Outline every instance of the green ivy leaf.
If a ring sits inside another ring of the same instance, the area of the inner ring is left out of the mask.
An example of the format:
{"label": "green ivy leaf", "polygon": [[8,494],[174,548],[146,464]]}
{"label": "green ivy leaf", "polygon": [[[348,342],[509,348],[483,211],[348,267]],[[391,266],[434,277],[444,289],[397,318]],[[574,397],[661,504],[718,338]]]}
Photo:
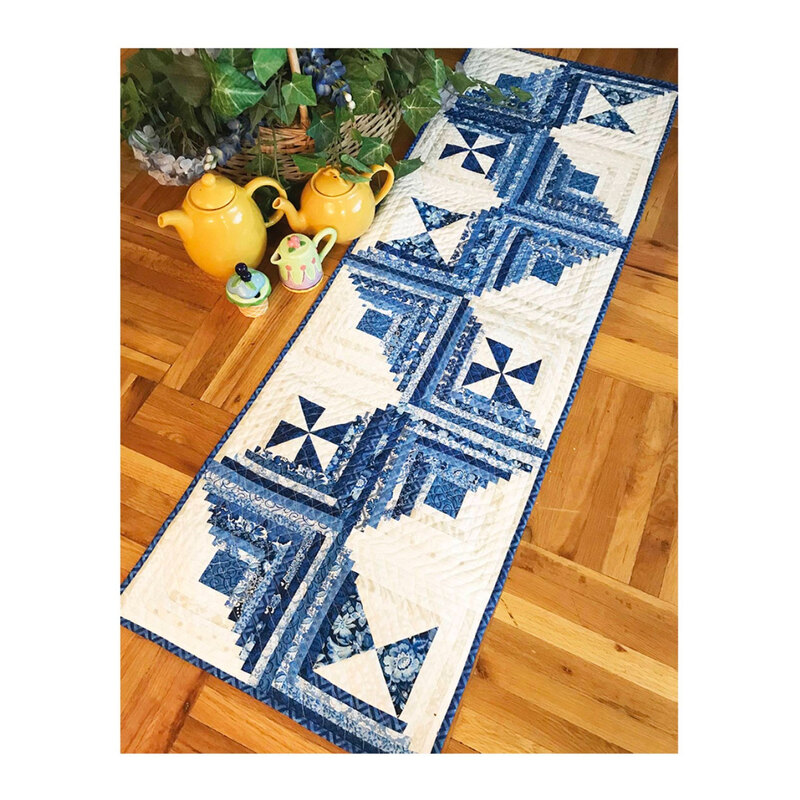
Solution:
{"label": "green ivy leaf", "polygon": [[435,115],[441,106],[441,101],[435,86],[431,92],[431,85],[427,82],[423,82],[401,100],[403,118],[415,135],[423,125]]}
{"label": "green ivy leaf", "polygon": [[299,171],[303,173],[312,173],[323,167],[327,164],[328,157],[326,153],[322,152],[309,155],[299,154],[292,155],[292,158]]}
{"label": "green ivy leaf", "polygon": [[151,70],[145,63],[140,52],[138,52],[125,61],[126,70],[137,79],[142,89],[145,93],[149,92],[152,88],[153,82],[153,78]]}
{"label": "green ivy leaf", "polygon": [[266,92],[257,84],[238,71],[232,64],[208,61],[207,65],[211,78],[212,84],[210,105],[213,111],[224,119],[230,119],[237,116],[245,110],[258,102]]}
{"label": "green ivy leaf", "polygon": [[355,105],[354,114],[360,114],[375,113],[379,110],[381,99],[381,88],[371,81],[367,79],[347,78]]}
{"label": "green ivy leaf", "polygon": [[481,81],[481,86],[493,104],[500,105],[506,102],[507,98],[503,91],[496,86]]}
{"label": "green ivy leaf", "polygon": [[121,83],[121,101],[124,118],[122,128],[122,132],[126,136],[136,129],[143,118],[144,114],[144,108],[139,93],[133,80],[129,76]]}
{"label": "green ivy leaf", "polygon": [[364,138],[363,134],[356,128],[352,127],[350,130],[351,137],[355,142],[360,144]]}
{"label": "green ivy leaf", "polygon": [[416,75],[418,64],[423,58],[416,50],[399,48],[401,49],[394,49],[391,54],[392,68],[405,75],[410,85],[416,83]]}
{"label": "green ivy leaf", "polygon": [[336,138],[338,131],[333,114],[322,116],[315,110],[312,114],[312,123],[308,129],[308,135],[314,140],[317,150],[325,150]]}
{"label": "green ivy leaf", "polygon": [[274,109],[276,116],[281,123],[286,126],[291,125],[295,118],[298,108],[298,104],[287,104],[281,103],[278,107]]}
{"label": "green ivy leaf", "polygon": [[437,89],[441,89],[447,81],[447,76],[444,62],[440,58],[436,58],[432,63],[434,84],[436,85]]}
{"label": "green ivy leaf", "polygon": [[423,161],[419,158],[413,158],[399,161],[393,165],[393,169],[396,180],[397,179],[404,177],[417,169],[423,165]]}
{"label": "green ivy leaf", "polygon": [[250,133],[252,133],[259,124],[264,119],[268,112],[272,110],[272,105],[269,101],[266,95],[257,103],[247,111],[250,124]]}
{"label": "green ivy leaf", "polygon": [[251,151],[253,158],[246,164],[245,169],[249,174],[264,175],[272,175],[275,171],[275,161],[271,155],[261,152],[259,148],[255,148]]}
{"label": "green ivy leaf", "polygon": [[358,158],[364,163],[369,165],[378,164],[383,164],[391,153],[391,147],[379,137],[362,137]]}
{"label": "green ivy leaf", "polygon": [[317,103],[317,98],[314,90],[311,76],[294,73],[290,82],[286,83],[282,86],[282,95],[287,105],[292,104],[298,105],[315,106]]}
{"label": "green ivy leaf", "polygon": [[532,94],[515,86],[511,86],[510,90],[518,100],[522,102],[526,102],[532,98]]}
{"label": "green ivy leaf", "polygon": [[204,122],[211,134],[215,136],[218,130],[217,121],[211,108],[206,105],[200,106],[200,112]]}
{"label": "green ivy leaf", "polygon": [[383,77],[385,72],[386,66],[382,57],[373,55],[367,50],[364,55],[363,67],[367,77],[374,82],[380,81]]}
{"label": "green ivy leaf", "polygon": [[479,84],[476,81],[464,73],[454,72],[453,73],[450,79],[456,92],[459,94],[463,94],[469,89]]}
{"label": "green ivy leaf", "polygon": [[364,176],[357,174],[351,172],[346,170],[342,170],[340,174],[342,178],[349,182],[354,183],[367,183],[371,180],[371,176]]}
{"label": "green ivy leaf", "polygon": [[253,66],[253,61],[251,53],[246,48],[222,48],[217,58],[217,63],[227,63],[233,65],[237,70],[245,72]]}
{"label": "green ivy leaf", "polygon": [[360,173],[369,172],[371,168],[349,154],[345,153],[341,155],[341,163],[351,167]]}
{"label": "green ivy leaf", "polygon": [[381,57],[386,54],[392,53],[392,48],[370,48],[369,51],[375,55]]}
{"label": "green ivy leaf", "polygon": [[253,68],[259,81],[264,85],[274,75],[275,75],[287,60],[287,50],[280,48],[260,48],[253,51]]}
{"label": "green ivy leaf", "polygon": [[346,106],[336,106],[335,111],[335,123],[340,127],[346,122],[352,120],[354,116],[354,112]]}
{"label": "green ivy leaf", "polygon": [[166,76],[175,92],[189,105],[193,107],[199,107],[207,101],[211,90],[211,79],[205,67],[199,57],[191,56],[174,60],[166,69]]}
{"label": "green ivy leaf", "polygon": [[146,48],[139,51],[142,62],[152,73],[165,74],[168,66],[174,60],[171,52],[164,50]]}

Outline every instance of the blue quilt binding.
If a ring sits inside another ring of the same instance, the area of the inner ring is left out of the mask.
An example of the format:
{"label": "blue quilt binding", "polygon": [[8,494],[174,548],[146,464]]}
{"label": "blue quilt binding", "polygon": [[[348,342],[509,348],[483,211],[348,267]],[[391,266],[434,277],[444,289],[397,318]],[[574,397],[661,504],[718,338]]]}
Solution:
{"label": "blue quilt binding", "polygon": [[[588,359],[639,225],[663,151],[669,137],[678,105],[676,98],[663,136],[655,157],[635,220],[582,357],[576,377],[552,437],[490,598],[483,615],[455,692],[432,749],[432,753],[440,753],[445,743],[457,709],[474,665],[485,630],[498,602],[522,534],[532,510],[554,450],[579,387]],[[193,654],[134,622],[121,617],[121,625],[275,709],[341,748],[356,753],[377,752],[375,748],[358,738],[327,726],[323,718],[280,695],[247,685]],[[312,306],[271,367],[196,474],[172,511],[120,587],[121,594],[142,567],[172,521],[187,500],[203,474],[260,393],[312,316],[355,245],[355,240],[342,257]],[[519,48],[514,49],[562,63],[576,64],[585,71],[641,80],[641,76],[589,65]],[[677,91],[677,84],[646,78],[650,84]],[[419,129],[405,156],[409,156],[427,127],[427,122]],[[463,62],[472,50],[468,48],[460,58]]]}

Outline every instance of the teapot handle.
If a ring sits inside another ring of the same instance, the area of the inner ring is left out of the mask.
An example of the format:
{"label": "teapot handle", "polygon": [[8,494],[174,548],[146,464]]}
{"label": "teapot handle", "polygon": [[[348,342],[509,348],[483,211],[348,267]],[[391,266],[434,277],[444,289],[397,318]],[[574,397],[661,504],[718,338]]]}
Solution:
{"label": "teapot handle", "polygon": [[[287,199],[286,191],[278,181],[270,177],[258,177],[248,182],[243,188],[245,192],[251,197],[257,189],[266,186],[271,186],[277,190],[281,198]],[[270,227],[277,223],[285,214],[282,208],[274,212],[265,222],[265,227]]]}
{"label": "teapot handle", "polygon": [[386,178],[382,187],[375,195],[375,203],[376,205],[382,201],[388,193],[392,187],[395,179],[394,173],[390,165],[384,163],[383,165],[372,165],[371,170],[370,177],[382,171],[386,172]]}
{"label": "teapot handle", "polygon": [[313,237],[312,242],[315,248],[317,248],[320,240],[327,236],[330,237],[327,243],[321,252],[319,252],[320,266],[321,269],[321,263],[327,255],[335,243],[337,238],[337,231],[331,227],[326,227],[321,230]]}

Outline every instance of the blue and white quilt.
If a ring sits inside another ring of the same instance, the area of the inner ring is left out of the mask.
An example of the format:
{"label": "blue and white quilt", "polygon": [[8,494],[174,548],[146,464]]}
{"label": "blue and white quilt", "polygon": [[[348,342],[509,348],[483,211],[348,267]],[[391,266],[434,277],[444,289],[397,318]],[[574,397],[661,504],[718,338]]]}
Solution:
{"label": "blue and white quilt", "polygon": [[466,73],[507,90],[514,85],[532,94],[529,100],[498,108],[476,89],[431,120],[411,150],[425,165],[396,183],[368,232],[351,248],[298,332],[210,457],[123,586],[123,624],[254,696],[351,752],[429,752],[441,749],[514,553],[628,248],[677,105],[675,86],[513,50],[473,50],[466,59]]}

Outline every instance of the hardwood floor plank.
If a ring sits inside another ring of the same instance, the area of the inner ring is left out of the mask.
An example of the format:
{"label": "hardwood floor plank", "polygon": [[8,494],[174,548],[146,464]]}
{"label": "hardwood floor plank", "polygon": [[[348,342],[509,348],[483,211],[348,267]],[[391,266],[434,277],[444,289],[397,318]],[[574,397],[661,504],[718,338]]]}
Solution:
{"label": "hardwood floor plank", "polygon": [[493,619],[500,623],[516,628],[539,643],[535,648],[539,653],[547,646],[555,647],[567,654],[579,657],[582,661],[595,666],[607,673],[672,702],[677,702],[677,674],[675,669],[624,646],[617,642],[534,604],[508,591],[502,594]]}
{"label": "hardwood floor plank", "polygon": [[493,683],[483,671],[484,665],[479,658],[464,695],[463,702],[464,706],[471,709],[481,718],[495,721],[507,729],[506,740],[518,747],[517,737],[521,732],[527,741],[535,743],[536,747],[546,748],[553,752],[566,753],[576,752],[585,753],[612,753],[627,752],[622,748],[554,714],[539,708],[535,703]]}
{"label": "hardwood floor plank", "polygon": [[675,399],[669,395],[653,395],[643,427],[640,431],[635,466],[628,475],[623,496],[600,571],[609,576],[626,583],[630,580],[657,484],[659,474],[669,440],[670,427]]}
{"label": "hardwood floor plank", "polygon": [[[607,569],[625,581],[629,578],[644,527],[671,425],[673,399],[668,395],[655,395],[631,384],[587,370],[562,433],[557,454],[557,470],[547,472],[524,537],[542,547],[597,570]],[[592,442],[590,456],[582,444]]]}
{"label": "hardwood floor plank", "polygon": [[660,598],[666,602],[675,605],[678,603],[678,538],[676,533],[671,545],[669,555],[660,593]]}
{"label": "hardwood floor plank", "polygon": [[166,493],[128,475],[123,472],[121,479],[121,496],[125,504],[139,512],[152,518],[160,523],[167,517],[175,505],[177,498],[174,494]]}
{"label": "hardwood floor plank", "polygon": [[122,502],[121,507],[121,532],[128,539],[142,546],[146,547],[155,535],[160,527],[161,521]]}
{"label": "hardwood floor plank", "polygon": [[209,450],[205,448],[197,449],[191,444],[183,444],[132,422],[122,428],[121,439],[122,445],[126,448],[150,459],[171,470],[184,474],[191,479],[202,466],[208,456]]}
{"label": "hardwood floor plank", "polygon": [[456,739],[450,736],[444,746],[442,752],[444,754],[478,754],[478,751],[475,750],[460,742]]}
{"label": "hardwood floor plank", "polygon": [[133,637],[138,640],[128,652],[122,677],[122,699],[123,721],[121,729],[121,752],[158,753],[168,752],[194,700],[206,679],[207,673],[122,627],[122,638]]}
{"label": "hardwood floor plank", "polygon": [[[535,655],[516,637],[507,637],[497,630],[498,626],[490,623],[479,654],[482,670],[489,680],[524,699],[531,701],[541,708],[609,742],[632,752],[676,752],[677,738],[675,734],[650,725],[648,721],[653,710],[648,707],[633,707],[603,693],[592,695],[570,685],[547,670],[539,670]],[[459,738],[469,744],[463,733],[459,732]],[[508,626],[502,626],[506,631],[513,630]]]}
{"label": "hardwood floor plank", "polygon": [[507,580],[506,590],[566,619],[598,633],[620,644],[672,667],[677,667],[677,617],[675,608],[655,597],[526,542],[521,542]]}
{"label": "hardwood floor plank", "polygon": [[169,368],[169,364],[144,353],[139,352],[123,345],[121,348],[121,363],[124,370],[157,383]]}
{"label": "hardwood floor plank", "polygon": [[126,536],[121,536],[121,543],[120,570],[120,583],[124,580],[144,553],[146,546],[137,542],[133,541]]}
{"label": "hardwood floor plank", "polygon": [[121,424],[124,426],[133,418],[155,387],[156,383],[142,377],[133,375],[131,380],[126,382],[122,393],[121,404]]}
{"label": "hardwood floor plank", "polygon": [[135,320],[131,319],[127,320],[123,319],[121,326],[121,342],[123,346],[150,356],[155,359],[170,364],[179,356],[183,348],[180,344],[168,340],[144,328]]}
{"label": "hardwood floor plank", "polygon": [[147,401],[140,408],[135,417],[135,423],[179,445],[190,447],[193,451],[207,456],[233,421],[234,415],[224,410],[161,384],[150,395]]}
{"label": "hardwood floor plank", "polygon": [[[562,684],[570,690],[614,707],[628,710],[640,721],[665,733],[673,735],[677,732],[676,702],[587,660],[571,651],[577,643],[570,639],[562,648],[542,638],[530,635],[520,627],[495,618],[491,624],[491,640],[500,652],[518,654],[514,657],[521,662],[529,675],[542,675],[552,682]],[[673,688],[665,675],[654,676],[652,670],[648,678],[660,677],[661,691],[668,694]],[[646,670],[639,668],[637,676],[640,680],[645,681]],[[515,691],[513,684],[502,684],[511,691]]]}
{"label": "hardwood floor plank", "polygon": [[240,753],[252,753],[253,751],[234,741],[189,716],[182,725],[169,752],[176,753],[219,753],[223,754]]}
{"label": "hardwood floor plank", "polygon": [[677,394],[677,357],[659,352],[606,334],[601,327],[590,356],[588,363],[590,369],[615,377],[650,391]]}
{"label": "hardwood floor plank", "polygon": [[174,497],[180,497],[188,486],[194,474],[190,475],[179,471],[124,445],[122,445],[122,473],[143,483],[152,488]]}
{"label": "hardwood floor plank", "polygon": [[653,501],[651,505],[630,582],[634,586],[651,594],[659,595],[670,556],[671,546],[676,534],[677,524],[677,463],[678,459],[677,438],[677,407],[673,415],[673,422],[669,444],[662,465]]}
{"label": "hardwood floor plank", "polygon": [[472,707],[466,706],[458,720],[453,726],[454,734],[469,747],[481,753],[548,753],[552,751],[526,737],[517,730],[511,736],[511,731],[499,722],[496,716],[485,716],[476,712]]}
{"label": "hardwood floor plank", "polygon": [[191,717],[255,752],[266,753],[311,753],[340,752],[339,748],[312,733],[294,721],[231,686],[215,678],[209,678],[191,710]]}

